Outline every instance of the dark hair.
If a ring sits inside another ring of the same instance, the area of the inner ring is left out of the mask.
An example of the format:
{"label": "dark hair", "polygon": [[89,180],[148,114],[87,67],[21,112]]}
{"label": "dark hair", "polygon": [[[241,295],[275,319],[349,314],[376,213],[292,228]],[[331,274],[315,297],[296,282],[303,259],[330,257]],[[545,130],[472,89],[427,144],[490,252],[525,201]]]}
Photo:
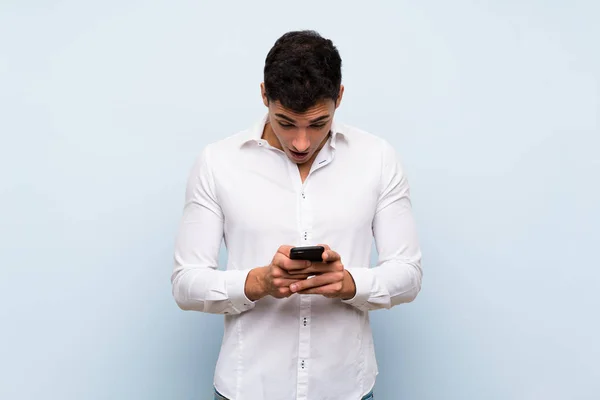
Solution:
{"label": "dark hair", "polygon": [[285,34],[277,40],[267,55],[264,68],[264,81],[266,96],[271,101],[279,101],[283,107],[302,113],[323,99],[332,99],[335,103],[339,94],[341,82],[341,59],[338,51],[331,40],[323,38],[320,34],[314,31],[293,31]]}

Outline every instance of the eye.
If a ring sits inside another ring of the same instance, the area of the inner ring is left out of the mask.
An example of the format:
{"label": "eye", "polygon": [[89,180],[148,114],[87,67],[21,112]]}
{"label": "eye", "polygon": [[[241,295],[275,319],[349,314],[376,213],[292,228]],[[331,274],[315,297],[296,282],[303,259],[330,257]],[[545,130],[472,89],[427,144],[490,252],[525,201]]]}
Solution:
{"label": "eye", "polygon": [[319,129],[323,128],[326,124],[324,123],[322,124],[317,124],[311,125],[312,128]]}
{"label": "eye", "polygon": [[294,125],[287,123],[285,123],[278,121],[278,124],[283,128],[288,129],[294,126]]}

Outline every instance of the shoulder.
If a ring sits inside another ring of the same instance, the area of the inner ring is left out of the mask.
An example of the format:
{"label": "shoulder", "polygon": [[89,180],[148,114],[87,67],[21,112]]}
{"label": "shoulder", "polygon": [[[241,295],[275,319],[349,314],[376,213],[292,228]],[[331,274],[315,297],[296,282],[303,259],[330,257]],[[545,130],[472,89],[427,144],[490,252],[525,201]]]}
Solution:
{"label": "shoulder", "polygon": [[252,130],[248,129],[247,130],[239,131],[231,135],[206,144],[198,151],[196,158],[196,163],[212,169],[223,162],[228,162],[235,158],[246,142],[247,142]]}
{"label": "shoulder", "polygon": [[250,130],[244,130],[235,133],[229,136],[212,142],[206,145],[203,151],[212,154],[210,155],[225,156],[240,151],[247,139],[250,133]]}
{"label": "shoulder", "polygon": [[364,168],[367,166],[383,180],[387,176],[398,174],[404,175],[404,168],[399,153],[390,141],[381,136],[353,126],[345,124],[338,124],[335,129],[343,134],[343,138],[340,142],[346,147],[346,156],[354,163]]}
{"label": "shoulder", "polygon": [[390,155],[390,153],[395,153],[395,150],[389,141],[379,135],[351,125],[340,123],[336,124],[336,131],[341,135],[340,142],[345,144],[348,149],[359,151],[363,154],[367,153],[374,156],[385,157]]}

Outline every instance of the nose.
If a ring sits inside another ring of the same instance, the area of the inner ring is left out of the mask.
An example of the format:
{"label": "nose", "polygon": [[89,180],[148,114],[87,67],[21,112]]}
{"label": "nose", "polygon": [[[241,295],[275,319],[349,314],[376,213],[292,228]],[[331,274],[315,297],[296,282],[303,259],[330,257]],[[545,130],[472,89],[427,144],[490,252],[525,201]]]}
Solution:
{"label": "nose", "polygon": [[310,141],[308,137],[307,133],[305,129],[300,129],[292,142],[293,145],[295,149],[299,152],[305,152],[310,146]]}

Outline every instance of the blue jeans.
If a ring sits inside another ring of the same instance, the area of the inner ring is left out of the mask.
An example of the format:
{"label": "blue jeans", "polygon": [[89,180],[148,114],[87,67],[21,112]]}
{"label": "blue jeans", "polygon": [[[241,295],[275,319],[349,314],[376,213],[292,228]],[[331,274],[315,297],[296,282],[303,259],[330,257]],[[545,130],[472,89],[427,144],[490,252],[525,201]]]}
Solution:
{"label": "blue jeans", "polygon": [[[223,396],[215,389],[214,391],[215,393],[214,400],[229,400]],[[373,391],[371,391],[360,400],[374,400],[374,396]]]}

